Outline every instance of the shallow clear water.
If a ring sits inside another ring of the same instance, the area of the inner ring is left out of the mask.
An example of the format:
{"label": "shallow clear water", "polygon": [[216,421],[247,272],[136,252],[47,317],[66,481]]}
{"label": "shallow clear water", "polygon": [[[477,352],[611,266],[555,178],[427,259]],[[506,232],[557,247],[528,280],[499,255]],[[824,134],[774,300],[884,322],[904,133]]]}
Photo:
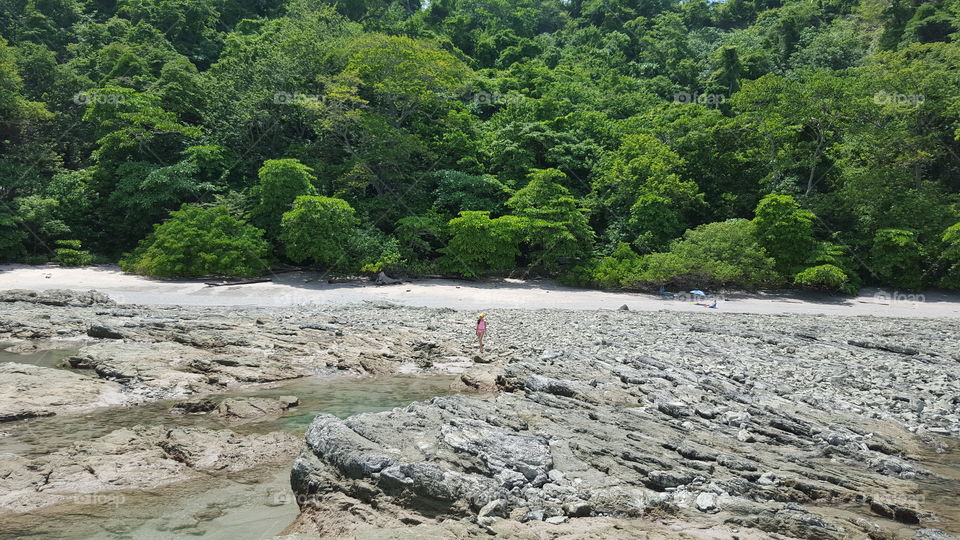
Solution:
{"label": "shallow clear water", "polygon": [[[152,490],[94,495],[85,504],[56,506],[17,516],[0,516],[0,538],[218,538],[236,540],[268,538],[278,534],[297,517],[298,509],[289,485],[290,462],[281,462],[227,477],[216,476]],[[242,433],[263,433],[280,430],[301,433],[318,412],[344,417],[359,413],[384,411],[436,396],[450,394],[454,376],[393,376],[364,378],[342,377],[310,377],[268,386],[240,389],[210,397],[215,403],[225,398],[243,396],[272,397],[294,395],[300,397],[300,404],[279,417],[233,427],[212,415],[173,415],[168,411],[177,400],[161,401],[133,407],[99,409],[85,414],[34,419],[0,425],[0,454],[35,456],[53,452],[74,442],[99,436],[119,428],[137,425],[195,426],[213,428],[229,428]]]}
{"label": "shallow clear water", "polygon": [[4,349],[12,345],[8,343],[0,343],[0,363],[6,363],[10,362],[28,364],[44,367],[57,368],[64,367],[59,364],[63,359],[76,354],[76,349],[63,349],[22,353],[9,352]]}

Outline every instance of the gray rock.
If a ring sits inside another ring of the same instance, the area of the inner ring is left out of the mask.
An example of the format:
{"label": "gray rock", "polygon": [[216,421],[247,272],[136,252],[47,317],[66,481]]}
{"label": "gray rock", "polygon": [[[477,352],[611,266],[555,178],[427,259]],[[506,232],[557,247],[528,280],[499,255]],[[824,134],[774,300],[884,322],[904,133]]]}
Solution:
{"label": "gray rock", "polygon": [[294,396],[284,396],[277,399],[249,397],[231,398],[222,401],[215,410],[215,414],[232,422],[241,422],[259,419],[263,417],[272,417],[281,415],[285,410],[298,404],[299,400]]}
{"label": "gray rock", "polygon": [[698,510],[702,512],[713,513],[718,512],[719,510],[716,505],[716,494],[708,492],[702,492],[697,497],[695,503]]}
{"label": "gray rock", "polygon": [[87,335],[94,338],[113,339],[123,339],[124,335],[121,331],[112,326],[101,324],[92,324],[87,331]]}
{"label": "gray rock", "polygon": [[493,517],[507,517],[506,510],[506,500],[502,499],[496,499],[484,505],[478,513],[478,518]]}

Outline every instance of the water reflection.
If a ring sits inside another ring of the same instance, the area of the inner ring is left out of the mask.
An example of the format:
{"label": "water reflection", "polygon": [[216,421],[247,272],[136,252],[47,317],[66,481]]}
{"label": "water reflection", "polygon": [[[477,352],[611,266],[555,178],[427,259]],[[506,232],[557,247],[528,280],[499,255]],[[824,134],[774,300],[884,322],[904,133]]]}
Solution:
{"label": "water reflection", "polygon": [[[0,538],[220,538],[232,540],[255,539],[275,536],[297,516],[298,509],[289,487],[290,462],[281,462],[230,476],[216,476],[157,489],[80,498],[75,505],[60,505],[17,516],[0,516]],[[167,400],[134,407],[106,408],[82,414],[33,419],[0,426],[9,436],[0,437],[0,453],[33,456],[51,453],[74,442],[101,436],[114,430],[137,425],[194,426],[218,429],[228,428],[241,433],[264,433],[280,430],[301,433],[318,412],[344,417],[360,413],[384,411],[436,396],[451,394],[455,376],[392,376],[388,377],[310,377],[261,387],[240,389],[210,397],[215,403],[230,397],[274,397],[293,395],[300,397],[300,405],[288,410],[281,416],[241,425],[230,425],[214,415],[173,415],[169,409],[180,400]]]}

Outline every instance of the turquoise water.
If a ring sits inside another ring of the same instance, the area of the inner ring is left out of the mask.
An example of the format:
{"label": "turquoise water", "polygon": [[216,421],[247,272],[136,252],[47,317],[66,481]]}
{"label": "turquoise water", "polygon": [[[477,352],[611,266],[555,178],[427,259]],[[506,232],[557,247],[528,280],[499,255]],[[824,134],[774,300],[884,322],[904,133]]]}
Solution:
{"label": "turquoise water", "polygon": [[[212,475],[202,481],[192,481],[150,490],[92,495],[90,504],[60,505],[20,515],[0,515],[0,538],[94,538],[101,539],[203,538],[238,540],[269,538],[278,534],[295,519],[299,510],[288,485],[292,460],[262,466],[255,470],[229,475]],[[263,433],[280,430],[301,434],[318,412],[347,417],[358,413],[379,412],[436,396],[451,394],[455,376],[323,377],[318,376],[294,380],[274,385],[240,389],[210,397],[215,403],[229,397],[276,397],[286,395],[298,396],[301,404],[280,416],[233,427],[212,415],[172,415],[169,410],[178,400],[161,401],[134,407],[106,408],[82,414],[33,419],[0,425],[0,454],[35,456],[53,452],[77,441],[90,439],[120,428],[142,424],[228,428],[241,433]],[[58,354],[52,354],[34,360],[50,364]]]}

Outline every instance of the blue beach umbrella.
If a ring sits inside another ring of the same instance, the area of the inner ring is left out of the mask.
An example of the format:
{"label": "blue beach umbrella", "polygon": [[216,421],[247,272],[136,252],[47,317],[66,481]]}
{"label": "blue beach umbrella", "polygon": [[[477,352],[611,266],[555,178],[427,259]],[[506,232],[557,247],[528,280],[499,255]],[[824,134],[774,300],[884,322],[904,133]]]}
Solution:
{"label": "blue beach umbrella", "polygon": [[697,289],[698,290],[694,290],[690,291],[690,295],[691,294],[699,296],[703,296],[703,297],[707,296],[706,293],[701,290]]}

